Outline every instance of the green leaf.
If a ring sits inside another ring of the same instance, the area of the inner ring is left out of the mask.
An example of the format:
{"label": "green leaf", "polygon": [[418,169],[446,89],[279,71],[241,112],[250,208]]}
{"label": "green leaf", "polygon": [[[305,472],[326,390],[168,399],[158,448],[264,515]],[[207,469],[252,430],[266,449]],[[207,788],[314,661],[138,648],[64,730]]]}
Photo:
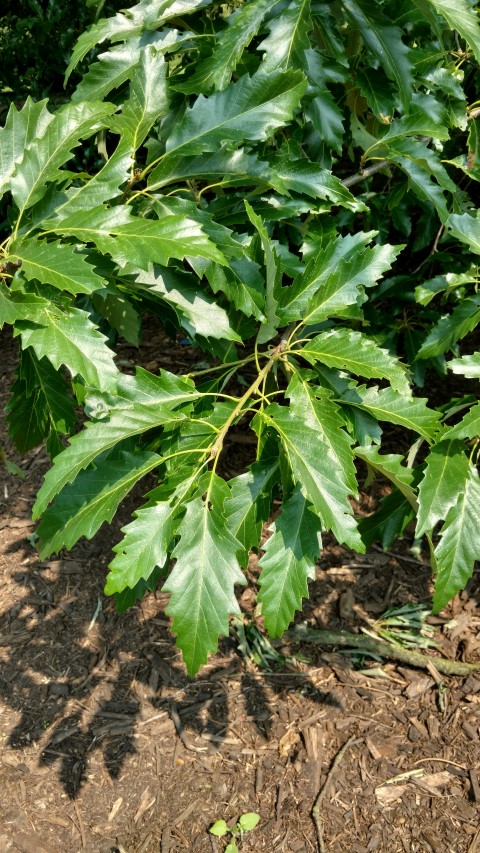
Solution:
{"label": "green leaf", "polygon": [[477,212],[476,217],[471,216],[468,212],[460,215],[456,214],[451,214],[446,221],[446,226],[452,235],[469,246],[472,252],[480,255],[480,219]]}
{"label": "green leaf", "polygon": [[175,84],[176,89],[186,94],[210,91],[212,89],[223,90],[228,84],[245,48],[256,34],[266,13],[271,7],[269,0],[250,0],[244,6],[237,8],[227,20],[227,30],[219,30],[217,42],[210,56],[200,62],[193,76],[184,83]]}
{"label": "green leaf", "polygon": [[48,217],[55,217],[49,225],[54,231],[58,223],[77,213],[81,215],[87,210],[101,209],[102,203],[112,200],[120,194],[120,187],[127,182],[133,162],[130,142],[126,141],[120,141],[112,155],[99,171],[85,183],[62,192],[57,193],[49,205],[42,209],[42,200],[34,209],[37,223],[44,227],[48,227],[44,221]]}
{"label": "green leaf", "polygon": [[121,115],[115,118],[112,123],[112,131],[120,134],[130,142],[132,153],[136,152],[140,147],[149,131],[158,119],[167,112],[169,104],[166,75],[167,67],[164,58],[153,45],[149,45],[141,51],[139,63],[131,81],[129,99],[124,103]]}
{"label": "green leaf", "polygon": [[315,572],[315,562],[319,555],[322,547],[321,534],[321,523],[297,485],[291,497],[283,503],[281,515],[269,529],[272,535],[262,547],[264,554],[259,562],[261,573],[259,578],[260,590],[258,598],[262,605],[262,613],[268,633],[273,637],[280,637],[293,619],[296,610],[300,610],[302,605],[302,597],[308,597],[307,579],[313,577]]}
{"label": "green leaf", "polygon": [[92,297],[92,301],[96,312],[103,318],[127,341],[135,346],[139,346],[140,340],[140,317],[137,311],[123,293],[110,282],[109,282],[106,288],[95,292]]}
{"label": "green leaf", "polygon": [[324,443],[325,453],[320,453],[319,448],[322,444],[322,434],[319,429],[310,427],[307,414],[303,415],[298,409],[294,412],[290,409],[272,403],[262,414],[268,425],[278,433],[282,441],[295,481],[299,483],[305,498],[310,502],[319,515],[326,530],[332,530],[339,542],[343,542],[355,549],[362,551],[363,547],[348,497],[353,492],[338,469],[335,459],[329,455],[328,444]]}
{"label": "green leaf", "polygon": [[352,237],[339,237],[322,251],[315,253],[308,263],[305,271],[298,275],[291,286],[282,290],[280,301],[282,321],[293,321],[301,317],[310,323],[317,323],[334,316],[341,316],[350,305],[360,305],[367,299],[362,287],[371,287],[390,268],[401,248],[387,245],[368,248],[361,245],[371,239],[371,235],[361,233]]}
{"label": "green leaf", "polygon": [[210,4],[212,0],[158,0],[141,0],[137,5],[124,12],[120,12],[109,18],[102,18],[81,35],[74,48],[65,76],[66,83],[72,72],[95,46],[107,40],[114,42],[121,42],[140,34],[145,30],[155,29],[162,23],[170,19],[187,14]]}
{"label": "green leaf", "polygon": [[331,331],[324,332],[315,337],[299,350],[294,350],[297,354],[313,364],[318,361],[330,366],[369,378],[379,377],[388,379],[393,389],[403,393],[406,397],[410,392],[409,384],[404,368],[397,359],[381,348],[372,340],[360,333],[343,329],[336,329]]}
{"label": "green leaf", "polygon": [[228,825],[226,823],[223,819],[218,820],[210,827],[209,832],[213,835],[217,837],[222,837],[226,835],[229,831]]}
{"label": "green leaf", "polygon": [[217,650],[218,636],[228,634],[228,615],[240,613],[234,590],[235,583],[245,585],[246,581],[237,561],[242,546],[224,524],[223,505],[229,487],[212,472],[210,478],[211,486],[205,499],[198,498],[188,503],[185,516],[177,530],[179,540],[172,555],[177,561],[163,589],[172,595],[166,612],[173,617],[172,630],[177,634],[177,644],[182,651],[189,675],[193,676],[206,661],[209,653]]}
{"label": "green leaf", "polygon": [[139,44],[139,39],[131,38],[123,44],[99,55],[97,61],[91,64],[72,95],[72,101],[77,102],[97,100],[102,100],[113,90],[119,88],[132,77],[135,69],[140,59],[141,50]]}
{"label": "green leaf", "polygon": [[458,424],[447,430],[447,432],[441,437],[445,439],[463,439],[468,438],[473,439],[480,435],[480,403],[476,403],[469,411]]}
{"label": "green leaf", "polygon": [[15,172],[10,181],[13,198],[22,212],[43,197],[46,183],[61,179],[62,175],[60,167],[69,159],[73,148],[79,145],[81,139],[92,135],[107,124],[107,119],[116,108],[113,104],[99,102],[83,103],[77,104],[67,104],[58,110],[41,138],[31,140],[25,150],[23,158],[16,168]]}
{"label": "green leaf", "polygon": [[441,610],[456,593],[464,588],[473,571],[475,560],[480,559],[480,479],[475,468],[470,466],[469,475],[455,505],[450,508],[440,533],[440,543],[435,547],[436,574],[435,591],[433,601],[434,612]]}
{"label": "green leaf", "polygon": [[189,334],[235,341],[242,340],[231,326],[229,318],[226,312],[213,297],[206,292],[199,291],[197,280],[191,276],[183,275],[165,267],[160,267],[151,264],[147,270],[139,270],[129,266],[126,272],[136,275],[134,291],[140,293],[144,291],[150,296],[163,300],[174,308],[182,326]]}
{"label": "green leaf", "polygon": [[257,547],[260,540],[262,524],[269,516],[273,495],[273,489],[279,478],[279,462],[278,457],[258,462],[252,464],[249,471],[236,477],[229,481],[231,495],[225,501],[225,516],[228,522],[228,526],[236,538],[242,544],[244,550],[241,565],[246,567],[250,550]]}
{"label": "green leaf", "polygon": [[426,399],[413,397],[406,397],[398,393],[392,388],[385,388],[357,386],[341,393],[339,400],[353,406],[366,410],[378,420],[397,424],[422,435],[427,441],[431,441],[440,426],[440,413],[428,408]]}
{"label": "green leaf", "polygon": [[49,124],[55,117],[46,109],[47,99],[34,104],[29,95],[21,110],[17,110],[15,104],[11,103],[4,126],[0,131],[0,199],[10,187],[10,179],[14,174],[17,166],[23,157],[27,146],[31,144],[33,140],[39,139],[45,134]]}
{"label": "green leaf", "polygon": [[137,451],[133,452],[116,448],[97,458],[91,467],[79,474],[74,483],[66,485],[53,503],[45,512],[37,532],[40,538],[40,555],[42,559],[66,546],[69,550],[82,536],[91,539],[104,522],[110,522],[120,503],[138,481],[161,462],[161,457],[154,453]]}
{"label": "green leaf", "polygon": [[0,330],[5,323],[11,325],[15,324],[18,320],[24,320],[35,321],[41,318],[45,309],[49,307],[49,301],[32,293],[26,293],[20,290],[15,291],[10,288],[5,287],[0,280]]}
{"label": "green leaf", "polygon": [[431,358],[444,353],[451,349],[458,340],[464,337],[477,326],[480,321],[480,296],[464,299],[451,313],[441,318],[428,335],[417,354],[417,359],[424,359]]}
{"label": "green leaf", "polygon": [[352,437],[344,430],[345,425],[338,406],[332,399],[332,395],[328,391],[310,386],[307,378],[297,374],[292,379],[287,389],[286,393],[290,400],[292,413],[300,418],[302,422],[318,432],[322,449],[333,462],[340,480],[352,495],[357,496],[357,485],[352,446]]}
{"label": "green leaf", "polygon": [[73,294],[84,293],[90,293],[103,287],[105,282],[100,276],[95,273],[83,254],[79,252],[72,246],[64,244],[58,241],[48,243],[33,238],[15,242],[10,245],[7,261],[11,259],[20,261],[22,265],[22,274],[28,280],[36,280],[43,284],[49,284],[62,291],[66,291]]}
{"label": "green leaf", "polygon": [[166,266],[171,257],[181,259],[194,254],[226,265],[226,260],[221,252],[203,231],[202,226],[189,216],[177,215],[164,216],[161,220],[147,219],[131,215],[129,208],[119,207],[110,209],[101,206],[94,209],[76,213],[58,222],[55,218],[43,225],[65,236],[72,236],[83,242],[93,242],[101,252],[109,254],[121,267],[130,263],[147,271],[152,261]]}
{"label": "green leaf", "polygon": [[417,500],[412,484],[414,478],[412,470],[403,466],[404,457],[399,454],[380,454],[377,447],[372,445],[368,446],[355,448],[354,452],[356,456],[366,462],[368,466],[377,471],[391,481],[396,487],[407,499],[411,505],[416,511],[418,507]]}
{"label": "green leaf", "polygon": [[226,141],[233,141],[237,147],[243,140],[259,141],[268,139],[276,129],[281,127],[291,120],[293,113],[305,91],[306,81],[300,72],[284,72],[278,71],[268,74],[260,70],[252,77],[244,76],[223,91],[206,98],[201,94],[177,123],[166,141],[166,151],[190,155],[214,152]]}
{"label": "green leaf", "polygon": [[428,0],[437,12],[443,15],[450,28],[456,30],[465,40],[473,52],[478,62],[480,62],[480,27],[477,11],[469,5],[468,0]]}
{"label": "green leaf", "polygon": [[141,579],[148,580],[156,566],[164,567],[175,531],[178,506],[167,500],[163,500],[135,511],[135,519],[123,528],[124,537],[114,548],[116,555],[110,564],[105,587],[105,594],[121,593],[127,588],[133,589]]}
{"label": "green leaf", "polygon": [[87,312],[73,307],[62,313],[51,302],[33,322],[18,324],[14,334],[20,334],[22,348],[32,347],[39,359],[46,357],[57,370],[64,364],[73,376],[81,375],[87,384],[104,390],[114,385],[119,375],[114,363],[113,352],[106,344],[106,339],[91,321]]}
{"label": "green leaf", "polygon": [[262,324],[257,336],[257,344],[263,344],[275,337],[279,323],[279,318],[277,314],[278,303],[277,299],[281,281],[281,273],[277,256],[268,236],[265,226],[260,217],[256,215],[249,203],[245,200],[245,205],[248,217],[258,232],[264,254],[266,274],[265,287],[265,303],[263,309],[265,320]]}
{"label": "green leaf", "polygon": [[362,201],[354,197],[338,178],[329,171],[310,161],[305,158],[293,158],[290,154],[288,158],[278,156],[270,158],[270,169],[265,173],[264,178],[273,187],[282,193],[287,195],[293,191],[305,196],[329,201],[333,204],[337,204],[355,212],[366,209]]}
{"label": "green leaf", "polygon": [[342,4],[360,31],[365,42],[379,61],[388,77],[396,82],[403,107],[408,112],[412,94],[412,67],[410,57],[411,50],[402,42],[402,32],[400,28],[391,24],[391,20],[377,11],[373,5],[365,0],[342,0]]}
{"label": "green leaf", "polygon": [[387,551],[396,539],[405,529],[415,516],[415,511],[410,501],[399,490],[395,489],[385,498],[381,499],[381,508],[370,516],[359,521],[359,531],[366,548],[370,548],[374,541],[379,540],[383,548]]}
{"label": "green leaf", "polygon": [[140,368],[134,377],[119,374],[117,388],[112,397],[99,394],[90,400],[91,411],[99,420],[87,422],[86,428],[72,438],[69,446],[56,458],[53,466],[47,473],[43,484],[38,493],[36,503],[33,510],[35,519],[39,517],[53,498],[67,483],[72,482],[80,471],[88,466],[100,453],[114,447],[122,439],[139,435],[154,427],[185,417],[183,413],[175,409],[194,401],[199,396],[192,382],[164,371],[160,376],[155,376]]}
{"label": "green leaf", "polygon": [[239,819],[238,824],[241,830],[245,832],[254,830],[258,824],[261,819],[259,813],[243,813]]}
{"label": "green leaf", "polygon": [[270,35],[260,43],[257,49],[265,53],[263,60],[262,67],[266,72],[271,72],[278,68],[287,69],[291,68],[305,70],[306,64],[305,51],[310,48],[310,42],[308,34],[312,28],[312,21],[310,15],[310,0],[292,0],[285,9],[271,17],[267,25]]}
{"label": "green leaf", "polygon": [[466,355],[448,362],[448,366],[454,373],[463,375],[468,378],[480,378],[480,353],[475,353],[472,355]]}
{"label": "green leaf", "polygon": [[426,461],[426,466],[423,478],[419,485],[419,508],[417,520],[416,537],[421,537],[426,532],[431,532],[439,520],[445,519],[450,508],[455,505],[469,475],[469,460],[465,453],[464,443],[458,440],[451,439],[441,441],[432,447]]}
{"label": "green leaf", "polygon": [[9,432],[18,450],[23,454],[53,435],[52,446],[61,446],[58,436],[73,432],[75,421],[75,411],[74,402],[63,379],[53,368],[47,359],[38,360],[31,349],[21,352],[20,362],[17,372],[17,377],[12,387],[11,396],[6,408]]}

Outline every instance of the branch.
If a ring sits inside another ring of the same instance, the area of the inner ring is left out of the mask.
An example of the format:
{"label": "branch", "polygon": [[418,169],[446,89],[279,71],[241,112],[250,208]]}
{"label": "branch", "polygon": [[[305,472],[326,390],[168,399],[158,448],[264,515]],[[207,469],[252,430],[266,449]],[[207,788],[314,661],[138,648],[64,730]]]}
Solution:
{"label": "branch", "polygon": [[406,649],[399,646],[394,646],[385,641],[360,634],[356,634],[343,631],[327,631],[311,629],[301,626],[297,626],[286,633],[286,637],[297,642],[305,642],[327,646],[340,646],[363,650],[417,667],[427,669],[429,664],[433,664],[439,672],[445,675],[468,676],[471,672],[480,670],[480,663],[466,663],[447,660],[435,657],[430,657],[419,652]]}
{"label": "branch", "polygon": [[358,173],[342,180],[343,185],[348,188],[364,180],[385,168],[392,165],[391,161],[387,160],[382,160],[363,170]]}

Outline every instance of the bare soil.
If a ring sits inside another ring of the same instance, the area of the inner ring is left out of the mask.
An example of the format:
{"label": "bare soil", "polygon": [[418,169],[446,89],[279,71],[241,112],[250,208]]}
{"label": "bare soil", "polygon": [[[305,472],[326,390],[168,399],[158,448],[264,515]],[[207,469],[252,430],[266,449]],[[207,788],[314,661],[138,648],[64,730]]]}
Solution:
{"label": "bare soil", "polygon": [[[31,507],[48,462],[42,449],[20,458],[9,443],[4,423],[1,439],[9,456],[26,472],[24,481],[0,472],[0,853],[180,853],[185,850],[220,853],[227,843],[208,834],[208,828],[220,817],[232,825],[243,812],[254,811],[262,815],[258,827],[238,842],[242,853],[308,853],[322,849],[339,853],[415,853],[474,853],[480,851],[480,674],[439,679],[435,672],[313,647],[283,644],[282,651],[294,661],[269,673],[242,656],[234,635],[221,641],[218,652],[193,680],[187,677],[165,614],[167,595],[153,594],[127,613],[119,614],[101,591],[112,548],[142,493],[133,494],[112,526],[51,561],[39,562],[32,537]],[[361,557],[327,539],[311,594],[299,619],[317,627],[358,631],[391,606],[431,600],[430,573],[425,554],[412,556],[408,534],[389,554],[376,549]],[[442,656],[464,661],[480,660],[480,575],[476,572],[466,591],[435,619]],[[153,329],[140,355],[148,368],[182,370],[202,357],[184,346],[165,342]],[[15,363],[15,346],[5,334],[0,340],[0,405],[5,405]],[[228,474],[240,470],[252,451],[246,434],[231,446],[223,463]],[[257,559],[252,558],[249,586],[239,599],[246,614],[252,611]],[[365,496],[356,508],[360,514],[372,512],[374,500]],[[133,351],[125,345],[120,356],[128,370]],[[317,827],[311,810],[321,791]]]}

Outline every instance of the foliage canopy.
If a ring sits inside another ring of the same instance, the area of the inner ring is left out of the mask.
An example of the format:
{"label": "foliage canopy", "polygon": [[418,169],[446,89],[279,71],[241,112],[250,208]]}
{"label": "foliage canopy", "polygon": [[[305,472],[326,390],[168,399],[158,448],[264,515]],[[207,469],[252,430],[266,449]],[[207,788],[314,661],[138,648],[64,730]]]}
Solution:
{"label": "foliage canopy", "polygon": [[[471,393],[435,408],[424,388],[427,369],[479,380],[480,356],[472,344],[480,317],[476,256],[480,253],[480,217],[473,201],[480,177],[478,83],[480,24],[471,0],[360,0],[212,3],[207,0],[143,0],[131,9],[98,19],[77,40],[66,75],[72,85],[79,62],[87,67],[68,101],[52,112],[46,100],[12,104],[0,134],[0,193],[8,198],[10,230],[2,246],[0,325],[10,324],[21,345],[21,357],[8,408],[10,434],[22,452],[45,440],[52,462],[34,506],[42,557],[95,534],[137,482],[154,470],[158,480],[123,531],[105,586],[123,609],[160,583],[170,594],[169,612],[189,673],[194,674],[228,629],[228,614],[238,612],[234,586],[244,583],[249,551],[259,548],[261,525],[271,517],[274,498],[282,502],[260,561],[259,597],[268,632],[280,637],[307,593],[326,530],[360,553],[376,539],[387,548],[415,516],[417,536],[427,536],[436,580],[434,606],[439,610],[468,580],[480,555],[479,404]],[[114,361],[117,336],[137,345],[144,311],[156,314],[169,332],[181,329],[208,364],[189,376],[141,369],[127,376]],[[228,432],[241,421],[257,436],[256,458],[247,471],[227,481],[221,474],[221,455]],[[352,508],[362,467],[391,480],[392,490],[374,515],[358,520]],[[412,437],[406,454],[382,453],[382,426],[386,421]],[[75,404],[83,405],[87,422],[76,432]]]}

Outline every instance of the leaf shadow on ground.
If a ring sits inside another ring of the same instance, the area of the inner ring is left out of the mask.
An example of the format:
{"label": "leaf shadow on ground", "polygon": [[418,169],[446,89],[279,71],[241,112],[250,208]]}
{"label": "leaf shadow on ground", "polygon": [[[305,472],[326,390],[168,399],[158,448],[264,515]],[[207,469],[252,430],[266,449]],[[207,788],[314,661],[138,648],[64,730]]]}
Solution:
{"label": "leaf shadow on ground", "polygon": [[[72,560],[58,560],[43,567],[35,561],[10,577],[21,593],[15,590],[15,605],[0,613],[0,627],[4,664],[0,677],[0,697],[18,718],[5,743],[11,750],[20,750],[39,743],[38,762],[40,766],[58,765],[58,779],[69,798],[76,798],[87,778],[89,759],[95,750],[101,750],[105,769],[112,780],[119,778],[128,755],[136,752],[135,735],[153,720],[164,716],[166,726],[173,720],[179,740],[200,757],[220,749],[236,721],[229,719],[228,706],[229,686],[226,680],[233,672],[239,684],[245,715],[264,742],[269,738],[273,716],[271,695],[267,694],[266,681],[276,696],[295,685],[294,676],[280,676],[280,683],[242,665],[234,639],[222,638],[216,658],[194,680],[187,677],[163,612],[164,603],[152,599],[122,614],[116,613],[112,600],[101,599],[101,571]],[[340,701],[317,687],[305,672],[301,687],[318,706],[332,705],[341,709]],[[9,548],[32,555],[32,551],[18,541]],[[92,627],[92,617],[100,600],[103,605]],[[52,580],[50,565],[58,575]],[[145,606],[155,611],[146,615]]]}

